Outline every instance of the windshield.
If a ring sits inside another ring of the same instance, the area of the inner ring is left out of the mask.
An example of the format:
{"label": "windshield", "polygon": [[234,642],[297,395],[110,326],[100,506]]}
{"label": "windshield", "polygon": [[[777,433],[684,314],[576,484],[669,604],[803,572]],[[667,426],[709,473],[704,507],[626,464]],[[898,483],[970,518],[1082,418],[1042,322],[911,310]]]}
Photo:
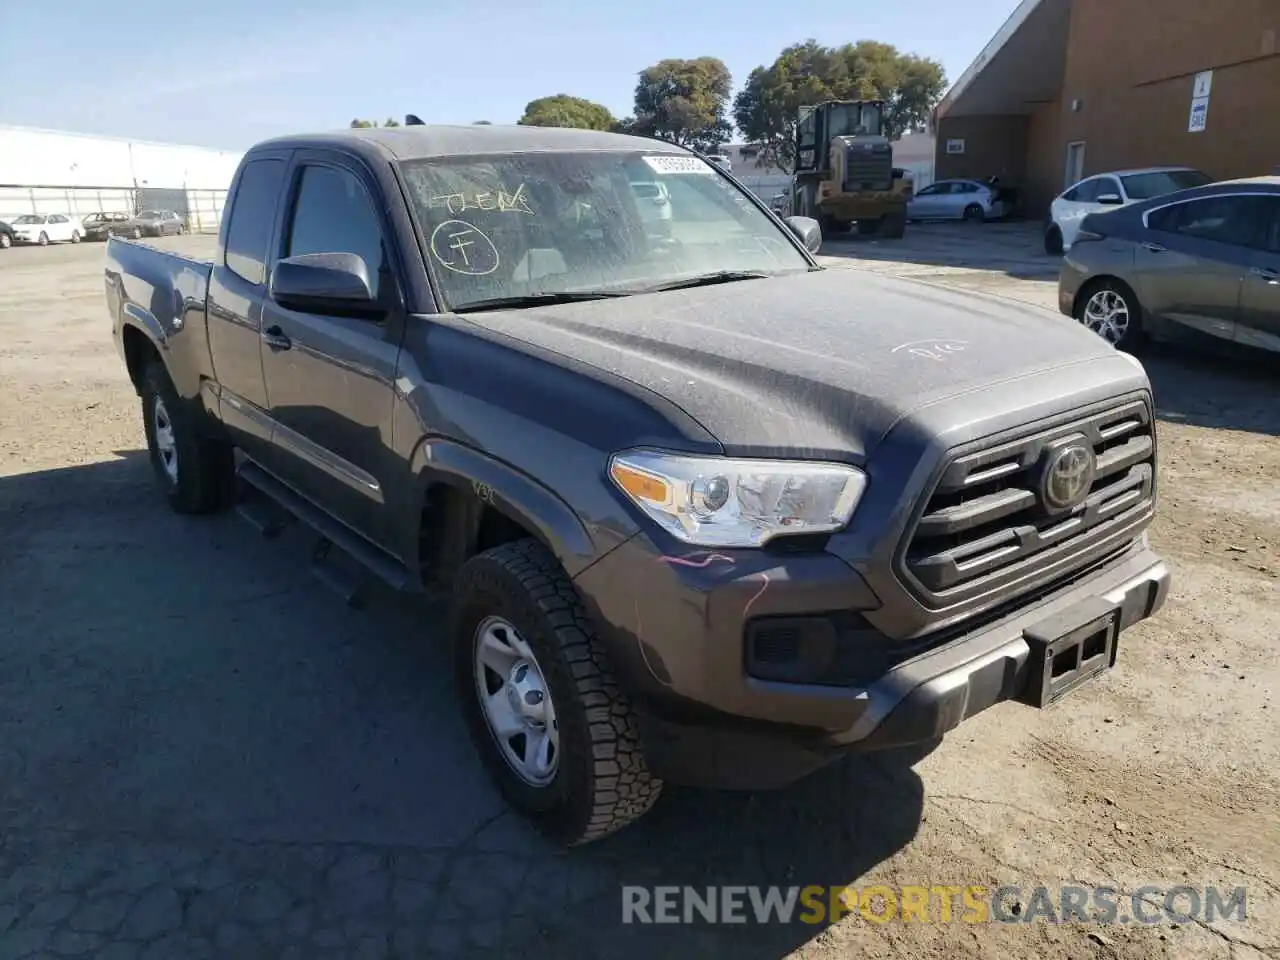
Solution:
{"label": "windshield", "polygon": [[881,133],[880,108],[874,103],[852,103],[834,105],[830,108],[828,137],[866,135],[877,136]]}
{"label": "windshield", "polygon": [[1212,182],[1212,178],[1197,170],[1185,169],[1136,174],[1122,177],[1126,193],[1131,200],[1141,200],[1148,199],[1185,189],[1202,186]]}
{"label": "windshield", "polygon": [[16,224],[41,224],[46,222],[46,217],[41,215],[21,215],[12,222]]}
{"label": "windshield", "polygon": [[448,306],[455,309],[490,300],[592,292],[637,293],[698,276],[747,273],[772,275],[807,271],[811,264],[778,225],[711,165],[693,156],[594,151],[515,154],[407,161],[402,165],[412,201],[427,241],[430,265]]}

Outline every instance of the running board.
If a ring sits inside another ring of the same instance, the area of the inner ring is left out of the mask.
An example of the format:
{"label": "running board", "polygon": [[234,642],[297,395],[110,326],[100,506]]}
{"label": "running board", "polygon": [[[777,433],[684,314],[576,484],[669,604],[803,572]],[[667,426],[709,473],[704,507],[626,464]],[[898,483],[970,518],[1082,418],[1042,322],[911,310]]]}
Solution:
{"label": "running board", "polygon": [[351,586],[352,575],[336,569],[333,558],[329,556],[329,546],[337,547],[366,571],[396,590],[414,590],[412,578],[403,565],[272,476],[252,461],[245,459],[238,466],[237,475],[240,480],[307,525],[319,535],[321,540],[313,554],[313,569],[327,585],[335,586],[341,583],[338,593],[352,603],[356,592]]}

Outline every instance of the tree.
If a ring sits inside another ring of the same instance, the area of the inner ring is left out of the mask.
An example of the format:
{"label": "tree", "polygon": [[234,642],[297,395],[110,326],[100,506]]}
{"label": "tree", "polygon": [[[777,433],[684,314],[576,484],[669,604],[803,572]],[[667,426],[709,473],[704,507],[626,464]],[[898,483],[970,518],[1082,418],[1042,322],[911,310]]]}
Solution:
{"label": "tree", "polygon": [[613,129],[617,122],[608,109],[602,105],[589,100],[564,94],[559,94],[533,100],[527,104],[524,114],[518,123],[524,125],[551,127],[566,127],[605,131]]}
{"label": "tree", "polygon": [[724,62],[714,57],[701,57],[693,60],[666,59],[640,72],[635,92],[635,114],[630,132],[659,138],[705,151],[712,151],[731,137],[733,128],[727,116],[733,78]]}
{"label": "tree", "polygon": [[491,125],[491,122],[486,120],[482,120],[478,121],[474,121],[472,125]]}
{"label": "tree", "polygon": [[891,140],[926,124],[946,85],[944,69],[937,61],[899,52],[895,46],[870,40],[828,48],[811,39],[785,48],[771,66],[755,68],[733,102],[733,117],[739,129],[748,140],[762,144],[758,163],[778,163],[788,167],[793,158],[795,124],[799,107],[834,100],[877,99],[885,101],[884,132]]}
{"label": "tree", "polygon": [[399,127],[401,124],[393,118],[388,118],[383,124],[384,127]]}
{"label": "tree", "polygon": [[[354,129],[361,128],[376,128],[380,125],[376,121],[372,121],[359,119],[353,119],[349,126]],[[393,118],[389,118],[380,126],[384,127],[399,127],[401,124]]]}

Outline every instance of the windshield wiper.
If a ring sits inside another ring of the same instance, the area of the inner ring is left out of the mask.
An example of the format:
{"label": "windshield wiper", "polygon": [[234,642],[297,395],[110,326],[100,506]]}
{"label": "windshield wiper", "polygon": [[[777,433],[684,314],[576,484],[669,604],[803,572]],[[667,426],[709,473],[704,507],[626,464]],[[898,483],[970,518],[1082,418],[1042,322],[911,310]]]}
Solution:
{"label": "windshield wiper", "polygon": [[489,298],[469,302],[452,309],[457,314],[494,309],[516,309],[581,302],[627,296],[631,295],[631,291],[601,290],[592,291],[554,292]]}
{"label": "windshield wiper", "polygon": [[758,271],[724,270],[680,279],[644,287],[643,292],[656,292],[683,289],[753,279],[765,278],[771,275],[767,273]]}

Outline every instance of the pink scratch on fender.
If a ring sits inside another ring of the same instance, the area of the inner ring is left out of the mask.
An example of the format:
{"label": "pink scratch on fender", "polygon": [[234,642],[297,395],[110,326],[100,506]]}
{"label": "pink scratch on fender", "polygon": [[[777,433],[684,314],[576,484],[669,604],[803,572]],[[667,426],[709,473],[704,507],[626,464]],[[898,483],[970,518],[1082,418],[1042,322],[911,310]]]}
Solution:
{"label": "pink scratch on fender", "polygon": [[696,568],[705,568],[711,565],[714,561],[719,560],[731,564],[735,563],[734,558],[723,555],[712,553],[708,554],[697,560],[664,555],[657,558],[661,561],[677,565]]}
{"label": "pink scratch on fender", "polygon": [[763,572],[759,574],[763,581],[758,591],[753,596],[746,605],[743,612],[744,620],[754,604],[765,592],[769,584],[769,575]]}

